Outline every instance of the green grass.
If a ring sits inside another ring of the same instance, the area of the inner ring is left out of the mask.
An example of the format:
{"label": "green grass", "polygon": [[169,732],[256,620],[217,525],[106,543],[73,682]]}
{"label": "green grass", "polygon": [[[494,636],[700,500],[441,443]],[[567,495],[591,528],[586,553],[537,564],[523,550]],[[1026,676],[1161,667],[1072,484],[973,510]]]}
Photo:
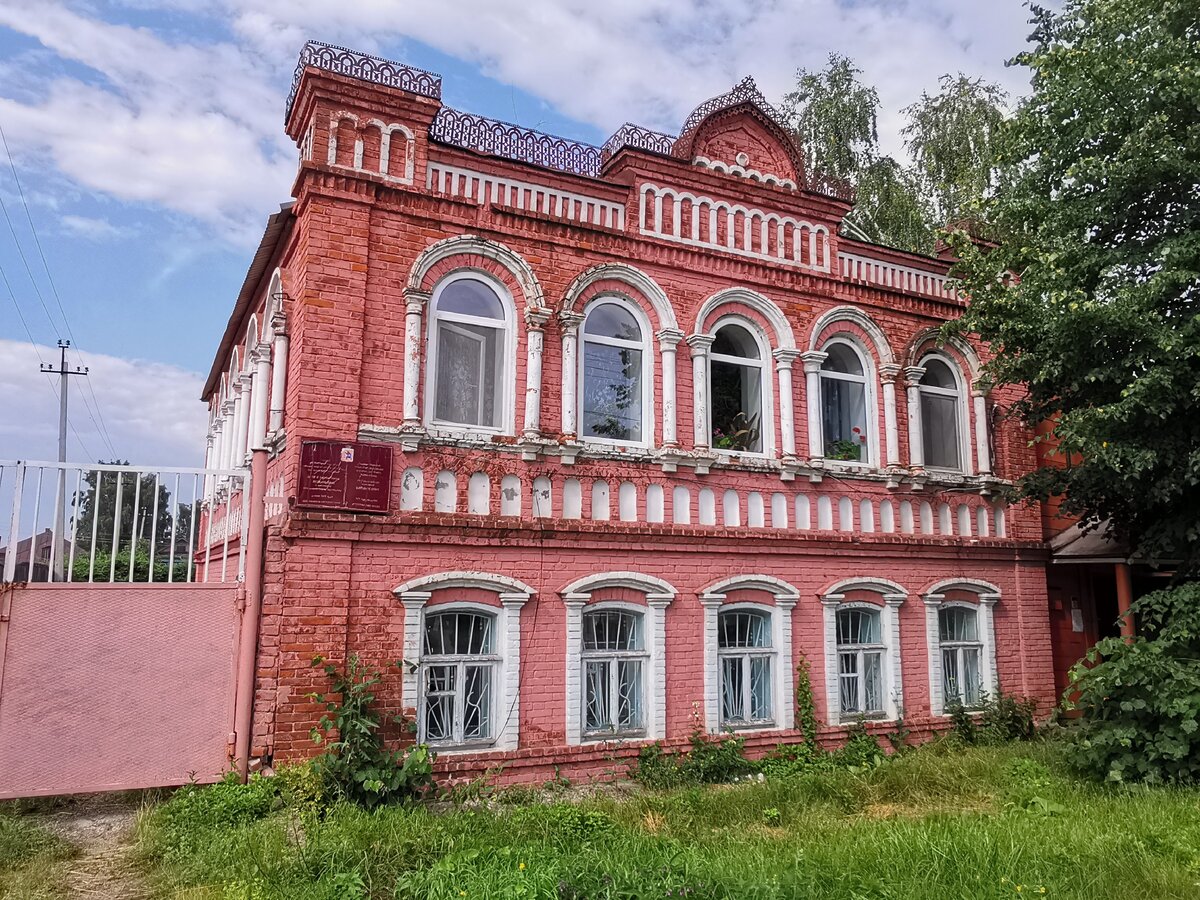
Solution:
{"label": "green grass", "polygon": [[60,896],[63,864],[73,853],[71,846],[15,807],[0,805],[0,897],[18,899],[47,898]]}
{"label": "green grass", "polygon": [[310,804],[283,799],[269,782],[185,791],[145,819],[141,848],[161,895],[222,898],[430,898],[664,898],[996,898],[1025,896],[1067,898],[1192,898],[1200,896],[1200,790],[1107,787],[1079,781],[1062,766],[1055,745],[1012,745],[993,748],[924,748],[870,769],[768,778],[764,783],[611,793],[576,802],[444,809],[387,808],[373,812],[336,804],[321,817]]}

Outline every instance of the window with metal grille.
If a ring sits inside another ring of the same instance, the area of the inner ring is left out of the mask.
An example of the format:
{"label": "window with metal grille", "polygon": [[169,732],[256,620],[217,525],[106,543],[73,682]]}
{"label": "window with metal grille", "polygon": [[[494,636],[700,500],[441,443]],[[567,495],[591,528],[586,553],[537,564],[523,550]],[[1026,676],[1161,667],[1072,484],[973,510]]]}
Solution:
{"label": "window with metal grille", "polygon": [[720,671],[721,724],[733,727],[766,724],[773,722],[774,658],[770,613],[745,610],[729,610],[720,613],[718,619],[718,655]]}
{"label": "window with metal grille", "polygon": [[644,615],[628,610],[601,609],[585,613],[582,618],[583,714],[583,731],[588,736],[613,735],[636,735],[645,733],[644,675],[647,659],[644,636]]}
{"label": "window with metal grille", "polygon": [[499,657],[494,648],[495,617],[489,614],[460,610],[426,615],[421,664],[422,694],[418,727],[420,740],[435,746],[451,746],[490,742],[495,736],[495,697]]}
{"label": "window with metal grille", "polygon": [[841,715],[879,716],[885,712],[883,665],[885,649],[881,632],[881,612],[876,609],[852,607],[837,610],[836,624],[838,667],[839,704]]}
{"label": "window with metal grille", "polygon": [[943,696],[946,704],[957,702],[968,708],[978,707],[982,702],[981,671],[982,643],[979,638],[977,610],[959,606],[945,606],[938,611],[939,638],[942,666]]}

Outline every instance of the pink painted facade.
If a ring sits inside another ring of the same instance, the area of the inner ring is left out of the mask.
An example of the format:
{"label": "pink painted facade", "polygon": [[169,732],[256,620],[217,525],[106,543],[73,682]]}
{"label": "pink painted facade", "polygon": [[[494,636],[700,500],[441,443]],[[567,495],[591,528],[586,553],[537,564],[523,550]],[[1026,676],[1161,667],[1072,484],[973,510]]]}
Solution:
{"label": "pink painted facade", "polygon": [[[1034,464],[1028,433],[997,415],[1014,398],[975,381],[982,349],[962,340],[939,346],[932,331],[961,309],[941,261],[856,242],[838,234],[851,202],[842,188],[804,170],[801,154],[750,82],[698,108],[677,138],[627,127],[597,149],[474,118],[442,106],[436,76],[311,45],[302,61],[286,128],[301,150],[293,203],[271,218],[204,391],[212,413],[210,465],[241,464],[258,420],[268,433],[268,528],[252,754],[275,762],[313,753],[309,732],[320,712],[305,695],[324,686],[311,657],[392,663],[382,697],[395,711],[408,710],[450,771],[477,772],[502,760],[511,779],[616,769],[647,740],[683,741],[694,729],[743,731],[752,747],[765,748],[794,736],[794,671],[802,657],[810,665],[819,714],[832,740],[863,713],[885,731],[901,716],[918,734],[943,724],[948,665],[965,666],[962,684],[1054,699],[1040,510],[1000,504],[997,488]],[[303,508],[295,502],[304,439],[381,442],[393,448],[392,512],[382,516]],[[447,611],[476,616],[488,639],[439,654],[432,628]],[[729,447],[732,408],[755,426]],[[633,631],[601,639],[593,629],[621,618]],[[495,318],[462,316],[480,296]],[[604,305],[625,330],[602,333]],[[927,373],[945,373],[941,395]]]}

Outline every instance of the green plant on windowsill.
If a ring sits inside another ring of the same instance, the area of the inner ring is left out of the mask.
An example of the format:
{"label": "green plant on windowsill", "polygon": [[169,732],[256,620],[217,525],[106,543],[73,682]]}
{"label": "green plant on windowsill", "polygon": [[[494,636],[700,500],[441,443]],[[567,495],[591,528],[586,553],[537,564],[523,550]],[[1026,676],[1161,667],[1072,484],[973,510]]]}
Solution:
{"label": "green plant on windowsill", "polygon": [[758,415],[748,418],[743,412],[739,412],[732,419],[727,430],[717,427],[713,431],[713,441],[712,446],[716,449],[739,451],[752,451],[757,445],[759,436]]}
{"label": "green plant on windowsill", "polygon": [[861,461],[864,455],[863,451],[867,437],[860,427],[854,426],[851,430],[852,437],[847,439],[841,439],[829,442],[826,448],[825,456],[829,459],[847,461]]}

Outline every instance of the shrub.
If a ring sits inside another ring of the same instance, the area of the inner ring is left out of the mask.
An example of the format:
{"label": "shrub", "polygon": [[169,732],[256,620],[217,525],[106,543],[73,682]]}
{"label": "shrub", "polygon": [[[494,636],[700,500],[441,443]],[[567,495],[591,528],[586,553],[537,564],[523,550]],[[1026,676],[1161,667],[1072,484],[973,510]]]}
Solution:
{"label": "shrub", "polygon": [[661,744],[657,742],[642,748],[631,776],[648,787],[663,788],[689,784],[727,783],[756,770],[757,765],[744,757],[744,739],[730,735],[719,739],[710,739],[698,730],[692,733],[690,740],[691,750],[677,753],[664,750]]}
{"label": "shrub", "polygon": [[1036,735],[1035,715],[1036,711],[1036,700],[1008,694],[1001,691],[993,697],[984,692],[981,698],[981,706],[968,710],[956,698],[946,705],[953,733],[965,743],[991,745],[1017,741],[1031,741]]}
{"label": "shrub", "polygon": [[881,764],[887,758],[876,739],[869,733],[861,721],[849,727],[847,743],[833,754],[835,764],[851,768],[872,768]]}
{"label": "shrub", "polygon": [[1200,583],[1195,582],[1148,594],[1134,603],[1131,612],[1143,633],[1128,643],[1119,637],[1102,640],[1071,671],[1068,704],[1083,712],[1083,722],[1072,745],[1075,764],[1096,776],[1114,782],[1182,783],[1200,781]]}
{"label": "shrub", "polygon": [[257,774],[251,776],[246,784],[242,784],[232,772],[224,781],[211,786],[187,785],[175,793],[168,802],[159,807],[155,814],[160,841],[164,846],[188,847],[204,842],[213,830],[223,830],[247,824],[265,817],[279,805],[279,799],[275,779],[265,778]]}
{"label": "shrub", "polygon": [[[325,743],[326,751],[313,761],[313,770],[332,793],[369,809],[388,802],[413,800],[422,796],[433,786],[432,769],[434,754],[423,744],[406,750],[388,750],[379,731],[386,718],[374,707],[374,687],[382,681],[381,673],[364,667],[355,655],[350,655],[344,673],[318,656],[312,665],[322,665],[331,682],[332,694],[312,694],[313,698],[325,705],[327,711],[311,734],[315,743]],[[403,717],[393,716],[385,721],[403,724]]]}

